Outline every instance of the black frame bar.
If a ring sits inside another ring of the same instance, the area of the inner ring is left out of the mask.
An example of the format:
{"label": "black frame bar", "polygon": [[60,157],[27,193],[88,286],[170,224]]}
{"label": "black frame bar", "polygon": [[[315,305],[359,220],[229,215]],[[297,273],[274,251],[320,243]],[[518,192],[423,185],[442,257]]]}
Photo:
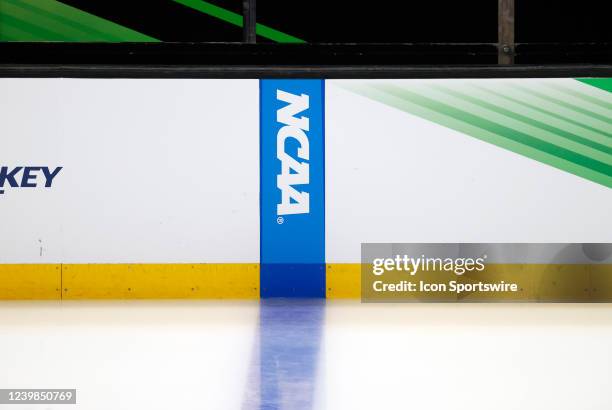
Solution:
{"label": "black frame bar", "polygon": [[588,77],[612,77],[612,65],[494,65],[472,66],[290,66],[245,65],[227,66],[221,65],[215,66],[133,65],[17,65],[4,64],[0,66],[0,77],[9,78],[169,78],[211,78],[228,79],[287,78],[364,79],[425,78],[557,78]]}
{"label": "black frame bar", "polygon": [[[251,44],[229,43],[52,43],[0,42],[0,64],[17,65],[76,65],[83,64],[90,65],[213,66],[339,66],[412,66],[457,65],[461,66],[478,65],[494,65],[498,62],[499,52],[497,43],[473,43],[465,44],[443,43],[385,44],[279,44],[263,43]],[[612,43],[517,43],[514,51],[515,63],[541,65],[597,64],[612,65]]]}

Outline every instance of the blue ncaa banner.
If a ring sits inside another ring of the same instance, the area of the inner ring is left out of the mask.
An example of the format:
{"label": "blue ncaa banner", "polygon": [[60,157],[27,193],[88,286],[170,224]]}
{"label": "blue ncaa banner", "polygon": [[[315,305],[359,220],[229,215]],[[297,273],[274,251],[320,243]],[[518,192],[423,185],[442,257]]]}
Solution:
{"label": "blue ncaa banner", "polygon": [[262,297],[325,297],[325,219],[324,130],[324,80],[260,80],[260,190],[261,268],[260,285]]}

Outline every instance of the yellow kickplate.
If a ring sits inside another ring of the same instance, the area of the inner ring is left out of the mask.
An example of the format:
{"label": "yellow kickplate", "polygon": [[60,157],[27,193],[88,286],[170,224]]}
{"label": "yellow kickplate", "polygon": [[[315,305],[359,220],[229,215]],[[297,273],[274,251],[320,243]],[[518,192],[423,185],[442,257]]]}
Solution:
{"label": "yellow kickplate", "polygon": [[[31,299],[147,299],[255,299],[259,298],[260,264],[246,264],[16,264],[0,264],[0,300]],[[612,301],[612,265],[493,265],[488,266],[486,272],[458,278],[462,282],[511,280],[519,285],[520,291],[513,295],[467,293],[460,296],[453,295],[454,299],[467,301],[502,300],[548,301]],[[361,265],[357,263],[343,264],[328,264],[326,269],[327,297],[334,299],[359,299],[361,295]],[[427,300],[432,298],[416,293],[413,298]]]}
{"label": "yellow kickplate", "polygon": [[359,299],[361,296],[361,264],[357,263],[339,263],[335,264],[328,264],[326,271],[326,294],[327,298],[336,299]]}
{"label": "yellow kickplate", "polygon": [[47,299],[61,299],[61,264],[0,264],[0,300],[34,299],[38,300]]}
{"label": "yellow kickplate", "polygon": [[199,298],[218,299],[259,299],[259,264],[251,264],[66,264],[62,265],[63,277],[63,299],[175,299]]}

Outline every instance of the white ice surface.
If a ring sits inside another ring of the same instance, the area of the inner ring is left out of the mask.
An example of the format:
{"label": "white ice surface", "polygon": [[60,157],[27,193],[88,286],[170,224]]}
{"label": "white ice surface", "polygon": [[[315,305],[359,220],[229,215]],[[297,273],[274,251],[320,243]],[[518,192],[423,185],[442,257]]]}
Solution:
{"label": "white ice surface", "polygon": [[[544,304],[368,304],[329,301],[322,310],[319,334],[314,323],[298,322],[309,315],[283,314],[283,307],[267,313],[265,322],[259,319],[260,302],[179,301],[65,302],[0,302],[0,388],[77,388],[78,405],[0,405],[1,409],[161,409],[232,409],[261,407],[260,393],[278,402],[270,408],[381,409],[504,409],[607,410],[612,408],[612,348],[612,305]],[[302,340],[321,345],[318,351],[299,348]],[[269,386],[258,386],[265,372]],[[313,371],[303,370],[314,360]]]}

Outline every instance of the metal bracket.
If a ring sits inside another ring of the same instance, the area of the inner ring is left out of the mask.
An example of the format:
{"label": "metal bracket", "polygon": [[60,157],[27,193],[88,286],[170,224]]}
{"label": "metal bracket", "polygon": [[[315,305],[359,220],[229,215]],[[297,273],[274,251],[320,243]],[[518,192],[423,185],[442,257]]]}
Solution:
{"label": "metal bracket", "polygon": [[256,43],[256,0],[243,0],[243,42],[248,43]]}
{"label": "metal bracket", "polygon": [[515,0],[498,0],[498,64],[514,64],[515,48]]}

